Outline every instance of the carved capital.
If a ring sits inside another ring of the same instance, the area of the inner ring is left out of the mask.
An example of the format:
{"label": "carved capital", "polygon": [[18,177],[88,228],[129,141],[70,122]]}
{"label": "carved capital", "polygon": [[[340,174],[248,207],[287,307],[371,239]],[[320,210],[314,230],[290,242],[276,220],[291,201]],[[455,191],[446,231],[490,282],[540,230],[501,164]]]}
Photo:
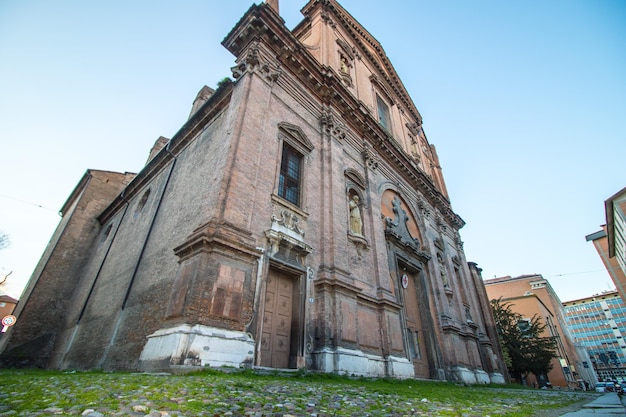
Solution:
{"label": "carved capital", "polygon": [[441,216],[437,215],[435,221],[436,224],[440,232],[445,233],[447,230],[447,225],[443,219],[442,220]]}
{"label": "carved capital", "polygon": [[417,122],[409,123],[406,123],[406,127],[408,128],[410,132],[416,136],[419,136],[421,129],[421,121]]}
{"label": "carved capital", "polygon": [[369,143],[364,142],[364,148],[362,152],[363,157],[365,162],[369,169],[374,170],[378,169],[378,157],[376,153]]}
{"label": "carved capital", "polygon": [[320,130],[330,138],[334,138],[340,140],[344,140],[346,136],[346,129],[344,124],[338,120],[328,108],[323,108],[322,113],[320,117]]}
{"label": "carved capital", "polygon": [[333,28],[336,28],[337,25],[336,24],[332,18],[330,14],[327,10],[323,10],[321,14],[322,21],[326,24]]}
{"label": "carved capital", "polygon": [[233,78],[238,79],[248,72],[255,72],[271,81],[276,81],[282,72],[278,63],[272,61],[268,58],[263,56],[259,43],[260,42],[254,41],[248,48],[248,49],[236,66],[231,67]]}

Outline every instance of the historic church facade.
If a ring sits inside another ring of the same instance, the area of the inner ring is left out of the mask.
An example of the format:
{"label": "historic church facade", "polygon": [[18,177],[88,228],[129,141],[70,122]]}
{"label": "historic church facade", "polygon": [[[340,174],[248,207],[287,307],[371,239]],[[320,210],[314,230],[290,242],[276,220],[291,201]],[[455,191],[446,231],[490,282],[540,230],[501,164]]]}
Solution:
{"label": "historic church facade", "polygon": [[17,308],[18,323],[2,341],[3,362],[59,368],[167,370],[208,366],[296,368],[371,376],[412,377],[470,382],[504,382],[499,344],[479,268],[466,261],[459,230],[465,223],[451,208],[437,154],[422,130],[422,119],[379,43],[334,0],[310,0],[302,10],[305,18],[292,32],[286,28],[274,2],[251,6],[222,43],[236,57],[232,81],[223,81],[216,90],[204,87],[195,99],[189,119],[172,139],[158,138],[145,167],[137,174],[88,170],[64,205],[62,219]]}

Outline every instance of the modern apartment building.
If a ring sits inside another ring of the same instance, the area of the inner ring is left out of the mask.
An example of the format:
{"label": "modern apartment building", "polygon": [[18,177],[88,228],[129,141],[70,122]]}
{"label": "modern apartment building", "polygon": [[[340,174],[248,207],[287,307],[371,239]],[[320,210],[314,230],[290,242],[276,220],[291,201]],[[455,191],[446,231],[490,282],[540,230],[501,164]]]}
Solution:
{"label": "modern apartment building", "polygon": [[601,294],[581,299],[574,300],[563,303],[567,326],[575,341],[583,346],[589,355],[590,363],[585,365],[594,367],[599,380],[626,380],[626,343],[624,339],[626,332],[626,304],[617,291],[609,291]]}

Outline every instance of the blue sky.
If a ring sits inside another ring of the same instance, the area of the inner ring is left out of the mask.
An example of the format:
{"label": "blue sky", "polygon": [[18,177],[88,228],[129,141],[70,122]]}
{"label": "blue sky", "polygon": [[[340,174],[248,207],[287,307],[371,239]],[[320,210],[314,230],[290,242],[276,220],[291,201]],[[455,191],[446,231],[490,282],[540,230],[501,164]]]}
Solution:
{"label": "blue sky", "polygon": [[[626,137],[622,124],[626,117],[626,3],[622,1],[488,1],[484,0],[402,1],[345,0],[340,3],[381,43],[423,118],[428,140],[437,147],[453,208],[467,223],[461,231],[467,257],[483,268],[483,277],[540,273],[548,279],[563,302],[614,288],[597,254],[585,236],[598,230],[605,221],[603,201],[625,186]],[[0,229],[10,235],[12,246],[0,251],[0,275],[12,271],[6,292],[18,297],[59,221],[58,210],[87,168],[136,172],[143,166],[153,143],[160,135],[171,137],[187,118],[194,97],[204,84],[214,87],[219,80],[229,75],[235,60],[219,43],[253,2],[241,0],[219,1],[90,1],[0,0],[0,141],[3,156],[0,183]],[[290,29],[299,22],[305,1],[281,0],[281,13]]]}

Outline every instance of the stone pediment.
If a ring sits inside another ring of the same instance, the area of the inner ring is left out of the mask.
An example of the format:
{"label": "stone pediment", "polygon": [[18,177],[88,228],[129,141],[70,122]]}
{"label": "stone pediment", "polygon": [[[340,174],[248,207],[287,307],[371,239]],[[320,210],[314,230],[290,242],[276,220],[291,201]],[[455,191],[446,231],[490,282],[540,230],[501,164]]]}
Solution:
{"label": "stone pediment", "polygon": [[313,144],[299,127],[285,122],[278,123],[279,130],[286,134],[301,147],[303,148],[303,153],[311,152],[314,148]]}

